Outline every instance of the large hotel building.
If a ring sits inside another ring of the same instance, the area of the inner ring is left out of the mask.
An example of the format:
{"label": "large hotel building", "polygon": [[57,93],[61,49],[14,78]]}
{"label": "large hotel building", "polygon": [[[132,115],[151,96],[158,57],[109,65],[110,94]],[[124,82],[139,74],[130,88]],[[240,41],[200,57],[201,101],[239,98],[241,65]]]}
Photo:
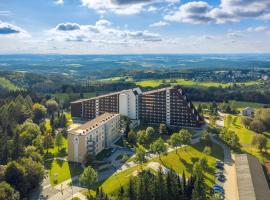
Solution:
{"label": "large hotel building", "polygon": [[108,147],[121,136],[120,131],[120,114],[130,118],[134,126],[143,123],[143,124],[156,125],[163,123],[172,128],[191,127],[196,127],[200,126],[203,120],[191,102],[180,87],[169,87],[146,92],[143,92],[138,88],[126,90],[96,97],[89,99],[79,100],[71,103],[71,113],[73,118],[79,118],[85,120],[91,120],[69,131],[68,138],[68,160],[76,162],[83,162],[86,154],[94,155],[95,156],[105,148]]}
{"label": "large hotel building", "polygon": [[187,97],[181,87],[177,86],[165,88],[144,92],[141,91],[140,88],[131,89],[104,95],[88,99],[79,100],[71,103],[71,111],[72,117],[76,117],[88,120],[93,119],[107,112],[110,113],[117,113],[129,117],[135,124],[142,123],[153,125],[160,125],[158,124],[163,123],[170,127],[174,128],[189,127],[197,127],[202,124],[203,120],[191,102]]}

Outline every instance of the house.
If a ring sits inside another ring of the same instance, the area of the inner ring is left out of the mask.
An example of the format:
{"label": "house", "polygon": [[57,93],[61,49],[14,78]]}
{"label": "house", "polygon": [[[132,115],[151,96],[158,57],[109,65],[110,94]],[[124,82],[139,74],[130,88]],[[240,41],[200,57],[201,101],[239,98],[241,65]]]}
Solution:
{"label": "house", "polygon": [[244,116],[252,117],[254,114],[254,109],[249,107],[245,107],[247,108],[243,109],[242,114]]}

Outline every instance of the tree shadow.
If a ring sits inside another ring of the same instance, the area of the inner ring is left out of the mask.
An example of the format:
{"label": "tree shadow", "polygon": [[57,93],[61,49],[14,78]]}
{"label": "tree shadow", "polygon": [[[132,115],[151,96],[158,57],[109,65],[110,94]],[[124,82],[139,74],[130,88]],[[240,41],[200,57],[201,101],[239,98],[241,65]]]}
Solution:
{"label": "tree shadow", "polygon": [[63,148],[58,151],[56,156],[59,157],[63,157],[67,156],[67,153],[66,148]]}
{"label": "tree shadow", "polygon": [[180,162],[182,162],[182,163],[185,167],[187,172],[192,173],[193,167],[193,163],[188,163],[185,159],[179,158]]}
{"label": "tree shadow", "polygon": [[44,162],[45,169],[50,170],[52,169],[52,164],[53,160],[49,160]]}

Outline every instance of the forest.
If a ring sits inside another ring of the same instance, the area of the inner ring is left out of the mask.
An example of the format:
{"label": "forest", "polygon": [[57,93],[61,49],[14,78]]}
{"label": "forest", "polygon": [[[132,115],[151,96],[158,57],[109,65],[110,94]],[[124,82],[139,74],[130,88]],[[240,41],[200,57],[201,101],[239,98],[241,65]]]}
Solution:
{"label": "forest", "polygon": [[44,159],[49,158],[48,149],[55,144],[53,143],[61,145],[63,139],[66,135],[65,127],[67,127],[67,120],[65,114],[60,108],[58,104],[55,100],[46,98],[45,96],[29,95],[20,94],[16,96],[12,96],[2,99],[0,103],[0,188],[0,199],[10,199],[14,200],[28,198],[31,193],[32,192],[39,187],[45,176]]}

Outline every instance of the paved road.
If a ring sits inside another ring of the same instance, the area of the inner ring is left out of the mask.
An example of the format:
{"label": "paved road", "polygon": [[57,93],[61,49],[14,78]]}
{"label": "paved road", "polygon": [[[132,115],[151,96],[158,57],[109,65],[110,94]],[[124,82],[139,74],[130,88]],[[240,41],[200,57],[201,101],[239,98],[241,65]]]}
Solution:
{"label": "paved road", "polygon": [[225,195],[225,199],[228,200],[238,200],[238,192],[236,176],[236,171],[234,159],[231,154],[231,152],[228,146],[225,144],[216,139],[211,133],[210,136],[210,137],[212,141],[222,147],[224,151],[224,175],[226,176],[226,180],[224,184]]}

